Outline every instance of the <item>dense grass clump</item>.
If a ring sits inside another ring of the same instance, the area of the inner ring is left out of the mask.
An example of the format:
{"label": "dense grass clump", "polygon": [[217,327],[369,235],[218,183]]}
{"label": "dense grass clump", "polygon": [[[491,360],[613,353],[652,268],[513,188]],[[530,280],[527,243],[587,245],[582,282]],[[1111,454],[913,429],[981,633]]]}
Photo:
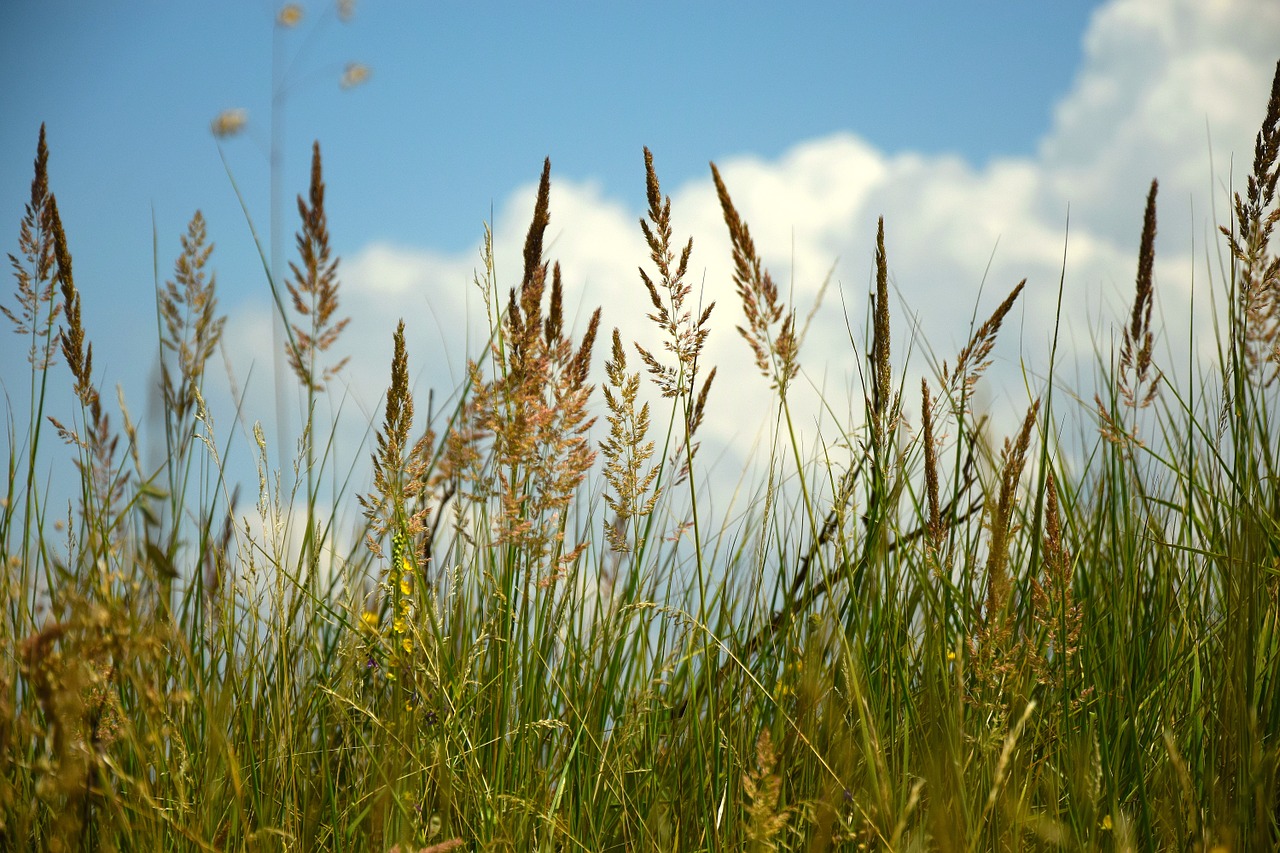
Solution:
{"label": "dense grass clump", "polygon": [[[202,388],[223,330],[204,219],[192,218],[171,278],[156,289],[164,463],[148,466],[128,411],[107,412],[50,175],[43,129],[13,265],[18,292],[4,314],[30,343],[29,421],[10,424],[0,543],[6,570],[0,640],[0,847],[56,850],[952,850],[1073,849],[1264,850],[1280,844],[1280,271],[1271,236],[1280,215],[1280,65],[1248,181],[1222,234],[1231,261],[1219,283],[1227,299],[1215,362],[1179,388],[1155,364],[1151,321],[1157,184],[1147,198],[1133,302],[1114,360],[1101,359],[1097,396],[1082,406],[1049,376],[1008,438],[996,437],[971,402],[1021,283],[919,391],[919,420],[890,336],[886,227],[878,223],[862,413],[839,445],[807,459],[792,423],[793,380],[800,374],[803,330],[765,266],[718,170],[711,168],[732,246],[741,335],[773,395],[784,448],[747,521],[732,537],[708,520],[698,431],[717,394],[703,344],[725,307],[697,305],[688,279],[692,242],[680,240],[648,150],[641,281],[652,302],[653,340],[633,343],[603,331],[598,309],[582,331],[566,326],[561,268],[545,258],[551,164],[543,170],[518,282],[503,293],[487,234],[479,286],[492,334],[451,405],[422,418],[409,381],[408,329],[400,323],[366,492],[343,487],[313,413],[342,367],[339,261],[330,251],[318,144],[289,276],[276,294],[290,367],[309,411],[292,488],[271,466],[262,427],[251,430],[259,477],[256,510],[242,510]],[[38,475],[53,462],[55,441],[69,452],[79,486],[71,517],[59,522]],[[326,481],[359,500],[361,549],[335,556],[335,512],[319,499]],[[45,411],[51,384],[65,382],[68,367],[77,405],[70,413]]]}

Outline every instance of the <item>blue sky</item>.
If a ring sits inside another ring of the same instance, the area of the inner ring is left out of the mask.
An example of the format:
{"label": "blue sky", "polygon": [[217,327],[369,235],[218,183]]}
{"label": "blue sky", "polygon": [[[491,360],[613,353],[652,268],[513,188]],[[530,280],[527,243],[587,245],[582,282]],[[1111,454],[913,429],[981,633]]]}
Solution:
{"label": "blue sky", "polygon": [[[552,245],[581,313],[603,302],[606,323],[643,340],[643,304],[634,268],[646,259],[635,222],[644,206],[641,146],[651,146],[681,234],[695,235],[694,270],[721,313],[712,349],[728,390],[766,386],[739,348],[723,227],[710,190],[707,161],[718,162],[767,262],[806,311],[829,269],[835,282],[801,356],[813,399],[857,384],[841,299],[860,330],[876,217],[885,214],[903,347],[915,325],[943,359],[1020,278],[1030,279],[1019,317],[997,357],[1013,389],[1044,350],[1067,241],[1068,323],[1086,357],[1127,304],[1146,188],[1153,176],[1162,179],[1158,307],[1172,328],[1189,329],[1191,283],[1229,182],[1245,172],[1280,44],[1280,5],[1268,0],[1112,0],[1108,2],[696,3],[359,3],[351,23],[339,23],[329,3],[311,2],[295,31],[276,31],[271,3],[11,1],[0,8],[0,66],[5,84],[0,140],[0,239],[14,252],[39,124],[48,125],[51,186],[59,198],[103,388],[122,383],[134,409],[143,410],[154,353],[153,209],[161,280],[169,276],[185,224],[198,207],[209,221],[230,359],[241,381],[253,369],[250,409],[270,418],[269,300],[263,274],[208,124],[221,109],[245,108],[250,126],[221,145],[260,229],[268,228],[267,128],[274,38],[292,63],[286,103],[285,245],[296,227],[291,199],[305,188],[309,143],[323,144],[331,234],[343,261],[344,310],[354,315],[343,394],[363,413],[377,406],[396,318],[408,318],[415,372],[423,386],[452,387],[476,324],[469,288],[483,221],[494,221],[500,272],[513,270],[543,156],[553,160]],[[22,424],[24,343],[5,334],[0,373]],[[742,412],[728,405],[708,430],[747,456]],[[347,61],[365,62],[373,72],[367,85],[343,92],[337,82]],[[1171,359],[1200,344],[1195,333],[1163,340]]]}
{"label": "blue sky", "polygon": [[[566,4],[359,3],[354,21],[342,25],[326,4],[312,2],[302,25],[280,39],[284,54],[297,55],[286,107],[289,197],[304,189],[310,140],[320,139],[325,150],[334,239],[346,254],[376,239],[457,250],[474,244],[493,205],[536,176],[543,156],[551,156],[556,177],[598,180],[610,195],[642,202],[641,145],[656,151],[664,181],[673,185],[707,175],[707,162],[742,154],[776,158],[796,142],[850,130],[886,151],[954,152],[979,165],[1000,154],[1031,153],[1079,64],[1081,35],[1094,4],[794,3],[785,13],[765,4],[716,3]],[[155,208],[164,257],[194,208],[203,208],[220,247],[226,301],[262,291],[245,256],[245,230],[207,126],[222,108],[248,108],[252,133],[225,146],[237,179],[256,203],[268,186],[265,155],[275,7],[263,2],[93,4],[18,0],[0,11],[0,58],[8,85],[0,148],[0,211],[21,215],[38,125],[48,123],[54,181],[81,265],[101,272],[113,305],[129,312],[151,295],[151,209]],[[373,68],[371,84],[345,93],[336,86],[343,64],[354,59]],[[92,305],[95,283],[85,279],[86,300]]]}

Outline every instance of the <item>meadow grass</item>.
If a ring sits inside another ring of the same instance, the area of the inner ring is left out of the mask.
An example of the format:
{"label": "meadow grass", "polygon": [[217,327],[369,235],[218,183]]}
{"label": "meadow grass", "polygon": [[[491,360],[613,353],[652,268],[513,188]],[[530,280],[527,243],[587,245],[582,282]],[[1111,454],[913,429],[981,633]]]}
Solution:
{"label": "meadow grass", "polygon": [[[698,428],[717,399],[714,368],[701,359],[707,335],[729,307],[698,305],[688,278],[691,241],[682,240],[647,149],[644,286],[658,345],[627,342],[595,312],[582,331],[566,327],[562,270],[545,257],[551,164],[543,170],[517,282],[503,293],[487,233],[478,286],[492,335],[451,407],[420,416],[409,382],[408,329],[400,323],[366,492],[332,469],[332,438],[317,438],[316,403],[342,369],[340,283],[326,225],[321,154],[317,144],[290,276],[274,291],[286,333],[285,358],[312,413],[301,435],[296,488],[270,466],[264,430],[255,426],[256,518],[242,511],[202,388],[223,330],[204,219],[192,218],[171,278],[156,288],[164,464],[148,467],[129,411],[104,405],[40,130],[33,184],[13,261],[17,299],[4,313],[30,344],[29,420],[10,419],[0,542],[6,569],[0,636],[0,837],[5,849],[92,850],[1264,850],[1280,845],[1280,451],[1275,420],[1280,364],[1280,264],[1269,239],[1280,214],[1280,65],[1248,179],[1221,234],[1227,260],[1216,283],[1225,299],[1216,357],[1178,387],[1155,364],[1151,321],[1157,184],[1147,197],[1132,305],[1114,358],[1100,356],[1095,399],[1081,404],[1056,378],[1057,331],[1045,383],[1009,437],[995,437],[973,400],[1019,285],[919,390],[919,421],[890,328],[885,222],[878,223],[861,415],[839,445],[813,456],[801,450],[789,398],[802,366],[803,327],[769,274],[718,170],[711,170],[731,242],[741,335],[773,398],[783,442],[751,515],[733,537],[708,517]],[[360,551],[333,557],[336,521],[319,496],[326,479],[361,508]],[[74,464],[78,494],[64,530],[36,472]],[[51,418],[45,401],[68,367],[77,406]]]}

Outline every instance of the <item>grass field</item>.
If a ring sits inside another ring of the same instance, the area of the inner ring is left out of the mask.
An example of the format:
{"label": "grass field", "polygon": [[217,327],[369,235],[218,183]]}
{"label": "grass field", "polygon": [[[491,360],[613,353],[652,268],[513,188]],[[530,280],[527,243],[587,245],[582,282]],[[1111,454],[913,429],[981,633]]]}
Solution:
{"label": "grass field", "polygon": [[[646,257],[635,285],[651,296],[655,346],[623,340],[594,314],[582,330],[566,326],[561,270],[543,252],[551,184],[545,167],[517,281],[497,281],[490,238],[477,279],[492,333],[451,406],[438,411],[411,394],[405,324],[396,329],[384,409],[364,474],[332,470],[325,422],[309,419],[292,473],[271,470],[265,431],[255,427],[256,506],[242,507],[222,465],[229,446],[201,390],[222,333],[203,218],[193,217],[169,281],[156,284],[164,465],[145,463],[132,417],[104,399],[49,171],[43,128],[13,263],[17,292],[3,304],[15,331],[31,340],[28,422],[10,416],[0,543],[6,570],[0,636],[0,845],[11,850],[945,850],[1266,850],[1280,846],[1280,265],[1271,237],[1280,215],[1280,65],[1247,179],[1222,230],[1217,357],[1175,385],[1151,357],[1157,183],[1147,197],[1130,311],[1083,404],[1049,364],[1019,427],[998,436],[973,401],[1020,284],[931,379],[909,387],[891,327],[884,221],[880,221],[867,339],[852,342],[865,404],[841,441],[816,454],[801,450],[788,401],[803,362],[803,325],[768,273],[718,171],[712,171],[730,238],[739,306],[695,307],[687,248],[646,150]],[[744,525],[732,537],[706,516],[698,431],[706,411],[727,403],[700,353],[710,327],[736,325],[771,397],[783,440]],[[270,284],[288,333],[282,357],[314,411],[342,369],[341,286],[329,245],[319,144],[288,276]],[[325,489],[359,503],[361,549],[334,555],[338,534]],[[78,495],[64,525],[40,477],[53,464],[77,471]],[[74,385],[74,411],[45,408],[58,383]]]}

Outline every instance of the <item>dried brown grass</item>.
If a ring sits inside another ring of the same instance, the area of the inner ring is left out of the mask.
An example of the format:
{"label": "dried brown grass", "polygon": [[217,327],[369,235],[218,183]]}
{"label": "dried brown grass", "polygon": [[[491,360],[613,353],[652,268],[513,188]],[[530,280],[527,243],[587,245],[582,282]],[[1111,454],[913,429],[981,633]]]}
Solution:
{"label": "dried brown grass", "polygon": [[286,286],[299,321],[292,323],[292,339],[286,354],[289,365],[302,386],[313,392],[322,391],[347,363],[347,356],[330,365],[319,367],[318,356],[334,346],[349,322],[349,318],[336,318],[339,302],[338,258],[331,256],[324,201],[325,195],[320,147],[318,141],[313,145],[309,197],[297,196],[297,208],[303,224],[295,238],[301,264],[290,261],[290,274]]}

